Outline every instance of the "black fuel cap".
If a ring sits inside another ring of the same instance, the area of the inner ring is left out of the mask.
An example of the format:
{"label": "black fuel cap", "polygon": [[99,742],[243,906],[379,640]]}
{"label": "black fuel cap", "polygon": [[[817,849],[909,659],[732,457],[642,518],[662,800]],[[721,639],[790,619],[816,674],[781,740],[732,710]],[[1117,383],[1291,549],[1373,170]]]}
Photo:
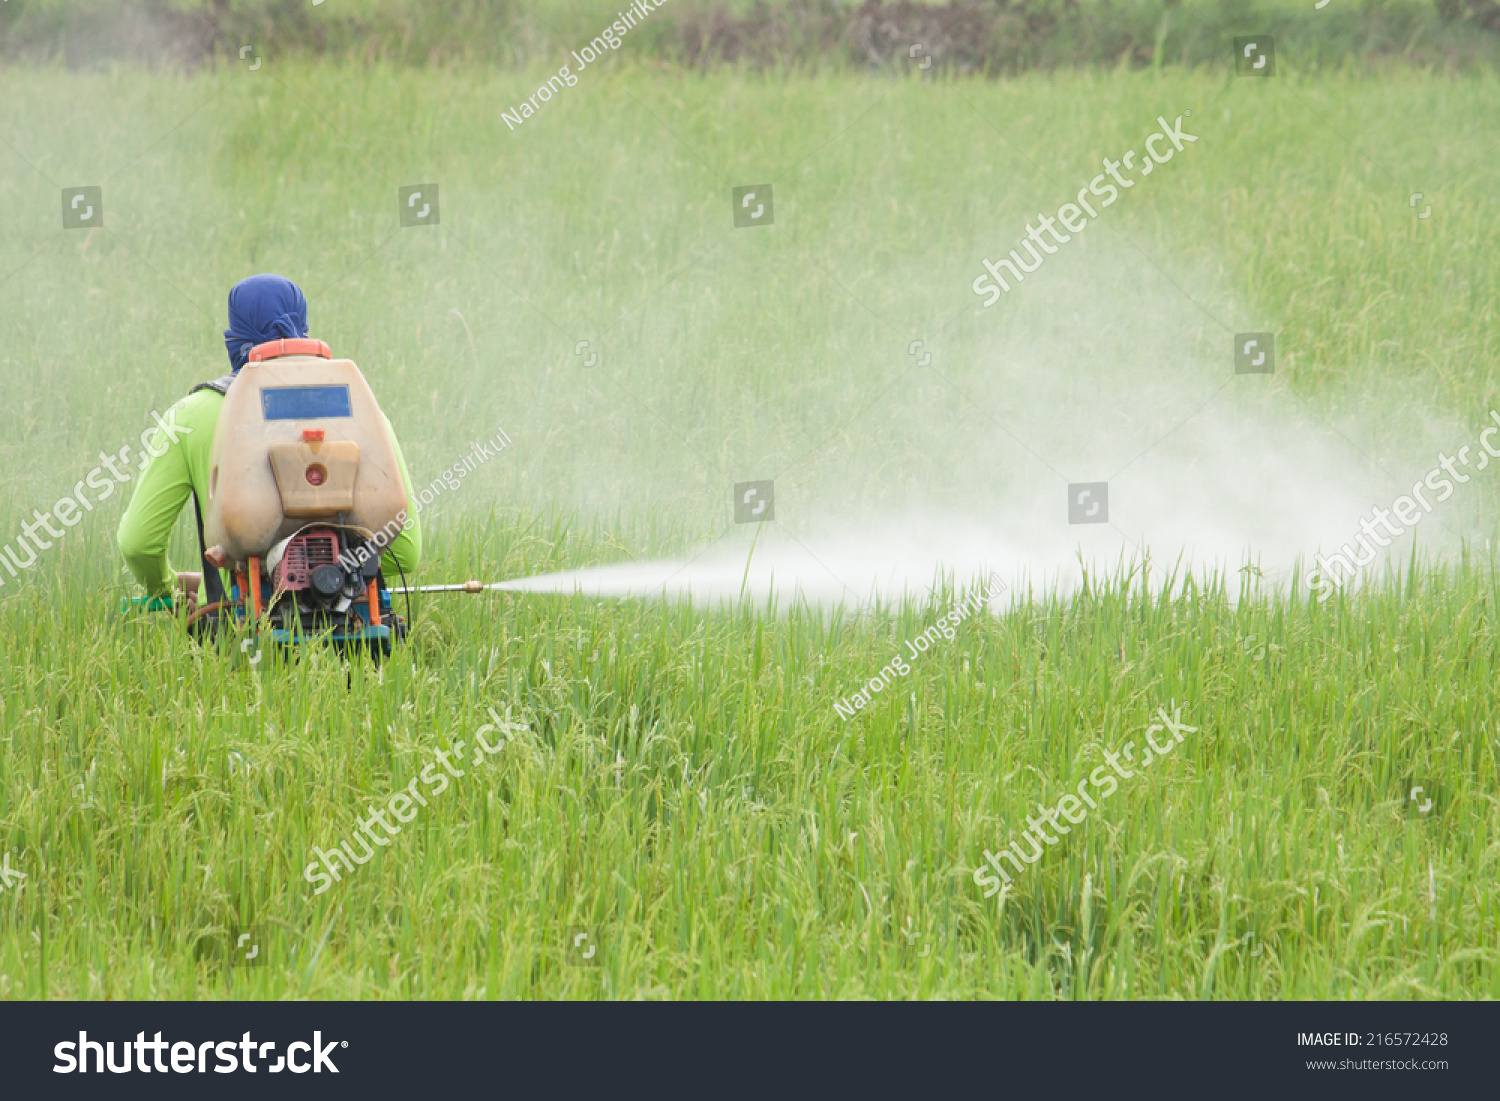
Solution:
{"label": "black fuel cap", "polygon": [[326,597],[336,595],[344,586],[344,571],[339,565],[325,564],[317,567],[312,572],[311,581],[313,589],[321,595]]}

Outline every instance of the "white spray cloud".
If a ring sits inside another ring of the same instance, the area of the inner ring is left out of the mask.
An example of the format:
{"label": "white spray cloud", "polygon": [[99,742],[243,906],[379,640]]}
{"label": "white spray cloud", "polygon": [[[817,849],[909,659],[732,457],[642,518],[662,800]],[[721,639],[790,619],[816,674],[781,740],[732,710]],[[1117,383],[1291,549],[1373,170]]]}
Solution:
{"label": "white spray cloud", "polygon": [[[1175,569],[1199,574],[1256,567],[1270,587],[1285,586],[1296,564],[1351,538],[1372,505],[1389,502],[1400,479],[1421,477],[1437,444],[1469,439],[1470,431],[1415,403],[1376,398],[1343,407],[1335,425],[1320,408],[1328,396],[1303,397],[1309,378],[1288,375],[1284,338],[1276,375],[1234,375],[1232,327],[1273,332],[1278,326],[1189,269],[1164,272],[1115,240],[1098,238],[1055,260],[997,308],[963,319],[929,369],[906,376],[861,419],[843,423],[849,406],[832,407],[814,422],[843,427],[838,439],[777,477],[775,518],[750,554],[753,526],[735,528],[691,557],[566,572],[512,583],[516,591],[694,598],[699,601],[777,598],[853,604],[927,593],[944,576],[963,586],[995,573],[1014,591],[1074,588],[1087,570],[1111,574],[1123,562],[1149,560],[1156,582]],[[1108,524],[1069,524],[1068,485],[1108,481]],[[1462,523],[1456,512],[1422,535],[1452,537]],[[1409,552],[1409,537],[1386,554]]]}

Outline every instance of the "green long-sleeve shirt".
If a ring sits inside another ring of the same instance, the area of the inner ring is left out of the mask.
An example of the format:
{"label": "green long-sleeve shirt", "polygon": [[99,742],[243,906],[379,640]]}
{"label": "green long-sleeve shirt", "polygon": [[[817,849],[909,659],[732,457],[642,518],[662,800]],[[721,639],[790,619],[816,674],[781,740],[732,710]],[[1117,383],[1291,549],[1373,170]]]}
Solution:
{"label": "green long-sleeve shirt", "polygon": [[[224,396],[207,388],[194,393],[175,404],[162,419],[169,428],[158,427],[147,449],[154,455],[144,472],[118,528],[117,541],[133,575],[146,589],[149,597],[170,593],[176,585],[176,573],[168,563],[167,548],[174,525],[195,491],[200,502],[206,504],[213,437]],[[420,523],[412,510],[406,529],[388,544],[382,556],[382,567],[387,577],[394,577],[396,564],[410,579],[422,555]],[[387,426],[409,502],[416,501],[402,451],[387,419]],[[227,572],[220,571],[227,593],[231,580]]]}

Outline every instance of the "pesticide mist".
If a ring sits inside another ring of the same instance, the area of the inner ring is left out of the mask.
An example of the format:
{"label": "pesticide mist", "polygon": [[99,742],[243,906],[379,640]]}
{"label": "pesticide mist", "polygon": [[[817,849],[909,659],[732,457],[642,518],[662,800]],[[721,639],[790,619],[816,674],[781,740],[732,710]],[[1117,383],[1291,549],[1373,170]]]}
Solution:
{"label": "pesticide mist", "polygon": [[[1138,568],[1156,585],[1172,577],[1225,575],[1233,593],[1244,570],[1263,591],[1285,591],[1296,576],[1304,588],[1318,552],[1332,553],[1361,533],[1360,518],[1430,466],[1423,451],[1454,450],[1474,432],[1455,418],[1441,418],[1399,391],[1353,397],[1335,412],[1300,397],[1284,373],[1235,375],[1232,332],[1278,328],[1192,269],[1160,271],[1103,233],[1053,262],[991,310],[972,309],[957,321],[927,365],[900,364],[852,403],[845,392],[805,379],[792,401],[803,403],[796,433],[761,409],[754,424],[784,431],[777,448],[760,448],[733,412],[744,403],[732,383],[704,407],[719,411],[723,435],[744,450],[731,465],[740,478],[774,478],[774,520],[763,525],[730,523],[731,489],[674,466],[687,450],[663,432],[625,433],[619,451],[595,436],[569,478],[583,508],[605,506],[589,487],[610,484],[670,506],[683,500],[682,484],[706,489],[692,499],[720,521],[684,554],[557,573],[507,582],[507,590],[623,597],[688,597],[696,602],[790,600],[856,605],[922,597],[945,584],[963,587],[997,576],[1012,594],[1070,591],[1089,577]],[[1422,534],[1424,550],[1456,548],[1464,513],[1461,501],[1441,504]],[[1104,482],[1090,491],[1109,521],[1070,523],[1069,486]],[[1412,552],[1410,531],[1365,568],[1368,577]],[[584,466],[602,448],[610,452],[610,475]],[[1280,367],[1297,362],[1296,349],[1278,348]]]}

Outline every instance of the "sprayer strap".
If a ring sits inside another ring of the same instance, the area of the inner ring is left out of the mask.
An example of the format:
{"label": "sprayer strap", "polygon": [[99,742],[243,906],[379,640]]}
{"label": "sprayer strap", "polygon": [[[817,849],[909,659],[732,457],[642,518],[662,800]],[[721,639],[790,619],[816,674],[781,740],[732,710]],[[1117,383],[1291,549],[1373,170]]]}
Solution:
{"label": "sprayer strap", "polygon": [[202,583],[205,598],[204,603],[217,603],[226,599],[219,570],[206,559],[206,551],[203,519],[198,497],[195,490],[193,497],[197,530],[200,546],[200,556],[203,570]]}
{"label": "sprayer strap", "polygon": [[189,392],[190,394],[207,389],[217,391],[221,396],[226,394],[230,384],[234,381],[236,374],[232,373],[215,380],[202,382],[193,387]]}

